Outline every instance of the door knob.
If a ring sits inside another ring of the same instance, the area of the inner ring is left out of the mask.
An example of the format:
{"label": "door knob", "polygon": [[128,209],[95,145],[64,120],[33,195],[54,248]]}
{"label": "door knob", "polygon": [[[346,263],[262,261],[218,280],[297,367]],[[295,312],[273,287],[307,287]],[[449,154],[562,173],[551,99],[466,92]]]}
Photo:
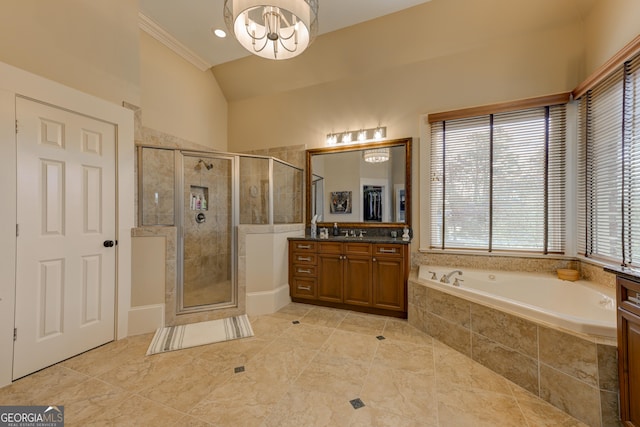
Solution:
{"label": "door knob", "polygon": [[110,240],[105,240],[103,243],[104,247],[113,247],[114,245],[114,241]]}

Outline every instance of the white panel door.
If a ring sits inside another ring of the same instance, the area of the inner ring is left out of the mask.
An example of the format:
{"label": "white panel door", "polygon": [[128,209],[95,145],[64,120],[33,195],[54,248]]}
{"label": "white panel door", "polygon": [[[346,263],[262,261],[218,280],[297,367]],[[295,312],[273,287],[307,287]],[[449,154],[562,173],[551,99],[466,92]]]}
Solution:
{"label": "white panel door", "polygon": [[110,244],[116,239],[115,146],[115,125],[19,97],[16,101],[17,131],[17,219],[18,223],[16,281],[16,304],[13,378],[16,379],[114,339],[115,321],[115,271],[116,249]]}

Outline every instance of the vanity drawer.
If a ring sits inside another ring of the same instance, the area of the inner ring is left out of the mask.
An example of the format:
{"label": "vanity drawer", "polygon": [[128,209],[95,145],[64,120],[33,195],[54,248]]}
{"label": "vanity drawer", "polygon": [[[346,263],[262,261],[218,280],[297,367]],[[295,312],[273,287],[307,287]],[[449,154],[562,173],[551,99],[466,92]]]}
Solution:
{"label": "vanity drawer", "polygon": [[318,251],[322,253],[341,254],[342,252],[342,243],[338,242],[319,242],[318,249]]}
{"label": "vanity drawer", "polygon": [[371,243],[359,243],[349,242],[344,244],[345,246],[345,254],[360,255],[371,255],[372,247]]}
{"label": "vanity drawer", "polygon": [[618,307],[634,314],[640,317],[640,283],[629,280],[624,278],[618,277],[617,280],[618,292],[617,290]]}
{"label": "vanity drawer", "polygon": [[317,277],[317,265],[295,264],[293,266],[293,274],[297,277]]}
{"label": "vanity drawer", "polygon": [[374,255],[379,256],[395,256],[399,257],[403,256],[403,245],[395,244],[375,244],[374,251]]}
{"label": "vanity drawer", "polygon": [[315,253],[294,252],[293,254],[293,258],[291,261],[295,264],[305,264],[314,265],[314,267],[317,263],[317,254]]}
{"label": "vanity drawer", "polygon": [[308,298],[315,299],[317,296],[317,282],[315,278],[304,278],[294,277],[291,284],[291,296],[301,298]]}
{"label": "vanity drawer", "polygon": [[309,241],[292,241],[291,244],[293,250],[297,252],[315,252],[317,249],[317,242]]}

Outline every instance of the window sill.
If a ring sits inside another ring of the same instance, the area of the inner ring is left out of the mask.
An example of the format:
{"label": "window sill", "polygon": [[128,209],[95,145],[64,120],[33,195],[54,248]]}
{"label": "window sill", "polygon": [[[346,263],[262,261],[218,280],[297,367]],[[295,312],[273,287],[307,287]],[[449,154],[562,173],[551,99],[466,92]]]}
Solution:
{"label": "window sill", "polygon": [[575,260],[577,260],[577,257],[560,254],[544,254],[525,252],[510,252],[506,251],[502,252],[492,252],[468,250],[443,250],[418,248],[418,252],[428,254],[453,255],[466,255],[473,256],[496,257],[528,258],[543,259]]}

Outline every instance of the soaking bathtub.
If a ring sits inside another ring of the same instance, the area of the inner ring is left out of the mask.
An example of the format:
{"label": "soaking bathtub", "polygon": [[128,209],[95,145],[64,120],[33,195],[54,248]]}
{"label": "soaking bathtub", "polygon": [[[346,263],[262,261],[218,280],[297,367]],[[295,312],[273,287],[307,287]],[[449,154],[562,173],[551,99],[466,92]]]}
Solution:
{"label": "soaking bathtub", "polygon": [[[493,271],[461,268],[462,274],[449,274],[457,268],[423,265],[409,277],[408,300],[408,322],[413,326],[506,378],[590,426],[597,427],[617,424],[618,393],[615,290],[584,281],[569,282],[558,279],[552,274]],[[450,275],[450,283],[441,283],[442,275]]]}
{"label": "soaking bathtub", "polygon": [[[461,268],[462,275],[454,274],[450,276],[450,283],[439,282],[442,276],[451,272],[457,268],[449,267],[421,265],[418,272],[418,281],[429,287],[477,303],[483,304],[532,321],[551,325],[581,334],[603,337],[616,340],[616,315],[615,290],[595,286],[589,282],[580,280],[573,282],[561,280],[550,274],[494,271]],[[457,277],[459,286],[453,286]]]}

